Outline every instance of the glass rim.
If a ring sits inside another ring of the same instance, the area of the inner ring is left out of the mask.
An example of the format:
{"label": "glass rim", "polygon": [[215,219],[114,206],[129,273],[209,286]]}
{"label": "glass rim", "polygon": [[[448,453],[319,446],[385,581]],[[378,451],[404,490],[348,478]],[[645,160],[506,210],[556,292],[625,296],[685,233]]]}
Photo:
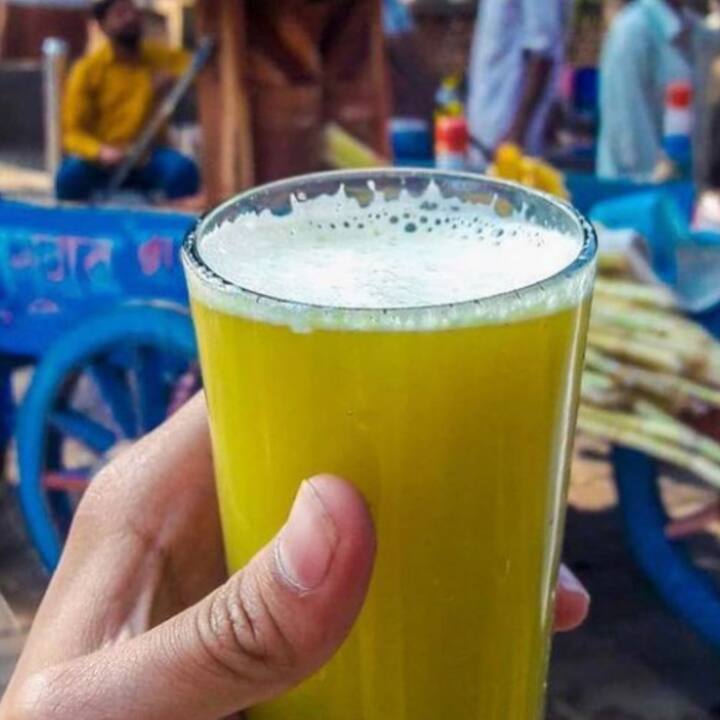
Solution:
{"label": "glass rim", "polygon": [[[181,251],[183,261],[188,271],[213,292],[220,293],[223,297],[234,296],[256,303],[268,303],[280,308],[284,307],[295,313],[341,312],[344,316],[363,317],[374,317],[380,314],[391,314],[397,317],[409,317],[425,312],[460,311],[484,306],[531,292],[546,289],[546,286],[578,275],[590,266],[596,257],[598,249],[597,235],[591,223],[568,201],[512,181],[491,177],[478,173],[420,168],[391,167],[354,170],[339,170],[302,174],[252,187],[227,199],[202,215],[186,234]],[[290,193],[303,191],[303,184],[315,181],[337,182],[339,187],[343,181],[371,181],[383,178],[399,179],[412,178],[441,181],[476,183],[483,186],[484,193],[496,188],[541,200],[561,212],[578,227],[579,251],[572,261],[558,271],[540,280],[521,287],[477,298],[442,303],[395,307],[372,308],[310,303],[263,293],[231,282],[207,265],[200,253],[200,241],[213,221],[229,209],[261,195],[284,190]]]}

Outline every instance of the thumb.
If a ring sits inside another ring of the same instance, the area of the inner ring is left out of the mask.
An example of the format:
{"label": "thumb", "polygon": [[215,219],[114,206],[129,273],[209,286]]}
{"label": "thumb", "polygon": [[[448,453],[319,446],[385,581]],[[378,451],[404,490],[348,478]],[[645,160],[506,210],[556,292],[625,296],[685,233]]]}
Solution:
{"label": "thumb", "polygon": [[302,483],[285,527],[246,567],[204,600],[156,628],[131,640],[31,676],[21,694],[27,717],[119,720],[137,716],[147,720],[213,720],[278,695],[319,669],[342,644],[358,614],[366,594],[374,558],[375,540],[370,516],[362,497],[348,483],[331,476],[320,476]]}

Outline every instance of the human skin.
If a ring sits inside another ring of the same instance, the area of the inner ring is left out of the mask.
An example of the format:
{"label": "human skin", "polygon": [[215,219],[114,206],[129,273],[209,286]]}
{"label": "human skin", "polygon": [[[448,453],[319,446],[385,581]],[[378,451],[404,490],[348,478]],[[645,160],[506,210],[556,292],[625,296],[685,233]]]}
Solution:
{"label": "human skin", "polygon": [[[204,398],[199,395],[159,428],[116,459],[94,479],[78,508],[61,562],[52,579],[7,692],[0,704],[0,720],[125,720],[130,717],[145,720],[217,720],[283,693],[322,666],[342,643],[361,608],[372,571],[375,549],[373,523],[363,498],[350,482],[330,475],[319,475],[302,483],[286,524],[246,567],[228,579],[225,571]],[[556,630],[568,630],[580,624],[588,611],[589,597],[577,580],[563,568],[556,603]]]}

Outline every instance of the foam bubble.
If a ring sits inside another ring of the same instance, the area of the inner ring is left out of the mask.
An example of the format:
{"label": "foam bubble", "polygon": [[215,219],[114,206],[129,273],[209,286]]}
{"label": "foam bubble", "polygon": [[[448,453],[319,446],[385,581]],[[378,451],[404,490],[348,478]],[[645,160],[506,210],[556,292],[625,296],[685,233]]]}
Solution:
{"label": "foam bubble", "polygon": [[[512,302],[505,298],[506,312],[553,303],[541,286],[538,298],[524,297],[520,291],[554,277],[571,265],[581,252],[582,238],[539,226],[519,216],[500,218],[492,203],[486,205],[445,198],[432,185],[421,200],[405,195],[390,200],[378,194],[360,197],[341,191],[336,195],[305,199],[294,198],[289,213],[246,213],[223,223],[200,238],[197,252],[206,266],[231,286],[264,297],[251,303],[247,294],[238,289],[234,308],[232,287],[220,303],[226,310],[292,326],[353,326],[359,329],[394,328],[410,321],[398,323],[397,311],[418,309],[411,325],[435,327],[477,323],[477,309],[462,313],[431,309],[483,300],[514,292]],[[579,289],[554,289],[559,302],[569,292],[577,302]],[[499,319],[506,314],[499,306],[492,313]],[[216,306],[221,299],[219,290],[210,302]],[[204,290],[191,281],[193,291]],[[317,306],[312,310],[292,305]]]}

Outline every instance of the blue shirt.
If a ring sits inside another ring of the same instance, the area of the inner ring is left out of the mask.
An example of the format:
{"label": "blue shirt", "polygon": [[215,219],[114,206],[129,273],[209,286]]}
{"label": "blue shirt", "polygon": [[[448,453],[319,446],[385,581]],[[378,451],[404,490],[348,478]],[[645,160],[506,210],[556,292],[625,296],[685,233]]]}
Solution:
{"label": "blue shirt", "polygon": [[411,32],[414,27],[413,21],[408,7],[399,0],[383,0],[383,22],[386,35],[391,36],[396,36]]}
{"label": "blue shirt", "polygon": [[601,124],[598,145],[597,174],[607,178],[624,178],[648,182],[661,156],[666,87],[670,82],[692,80],[693,36],[701,30],[700,22],[688,12],[676,12],[662,0],[635,0],[616,16],[604,43],[600,71],[600,102]]}

